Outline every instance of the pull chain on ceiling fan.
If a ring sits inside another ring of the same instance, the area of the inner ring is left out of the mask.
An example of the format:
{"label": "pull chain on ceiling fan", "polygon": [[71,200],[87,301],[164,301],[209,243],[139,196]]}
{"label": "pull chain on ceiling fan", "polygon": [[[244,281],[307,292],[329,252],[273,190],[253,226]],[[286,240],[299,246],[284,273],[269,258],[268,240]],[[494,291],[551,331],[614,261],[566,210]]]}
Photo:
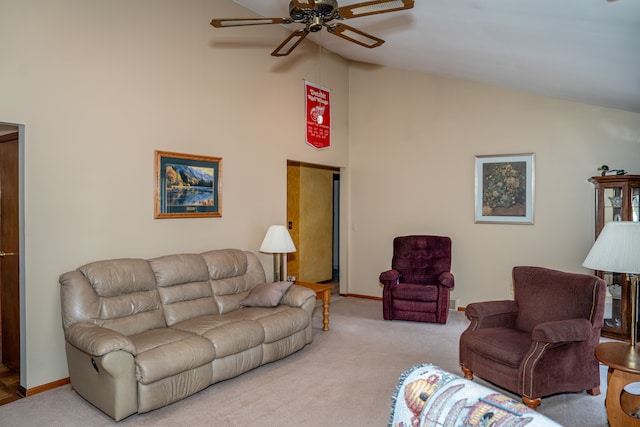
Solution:
{"label": "pull chain on ceiling fan", "polygon": [[329,33],[349,41],[368,48],[374,48],[383,44],[384,40],[350,26],[337,22],[330,22],[335,20],[339,21],[359,17],[410,9],[414,7],[414,0],[376,0],[339,7],[337,0],[291,0],[289,6],[290,17],[273,18],[213,19],[210,24],[217,28],[258,25],[302,23],[305,27],[291,33],[270,55],[275,56],[285,56],[290,54],[304,39],[310,32],[319,32],[324,26]]}

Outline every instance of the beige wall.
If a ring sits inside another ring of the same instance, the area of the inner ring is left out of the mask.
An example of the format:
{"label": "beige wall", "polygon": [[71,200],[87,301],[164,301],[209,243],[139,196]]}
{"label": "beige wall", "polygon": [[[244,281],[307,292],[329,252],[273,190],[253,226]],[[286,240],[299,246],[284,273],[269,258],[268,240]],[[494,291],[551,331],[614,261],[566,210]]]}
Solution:
{"label": "beige wall", "polygon": [[[0,51],[4,57],[0,73],[0,122],[24,124],[25,244],[25,346],[22,385],[31,388],[68,376],[60,320],[58,275],[89,261],[114,257],[145,257],[229,247],[257,251],[268,226],[286,221],[286,159],[341,167],[341,208],[344,214],[341,257],[341,292],[380,296],[378,273],[389,266],[393,236],[421,232],[451,234],[454,244],[455,293],[463,305],[474,300],[509,296],[510,267],[525,263],[577,270],[593,238],[592,188],[586,180],[602,162],[638,173],[640,154],[640,115],[582,105],[382,67],[351,66],[326,52],[319,67],[318,48],[303,42],[299,54],[279,60],[268,55],[288,33],[279,27],[215,30],[207,24],[212,17],[247,16],[247,12],[228,0],[207,1],[130,0],[0,0]],[[153,153],[154,149],[223,157],[222,219],[153,219]],[[535,152],[537,177],[535,226],[477,225],[473,223],[473,171],[475,154]],[[304,143],[303,78],[332,88],[332,149],[317,151]],[[271,277],[272,256],[261,254],[262,263]]]}
{"label": "beige wall", "polygon": [[[477,300],[510,298],[511,268],[515,265],[538,265],[570,271],[588,272],[580,266],[593,241],[594,227],[594,190],[586,178],[597,174],[596,168],[603,164],[640,174],[640,115],[574,103],[407,71],[353,64],[350,68],[350,199],[349,292],[381,296],[377,275],[390,266],[393,236],[409,234],[439,234],[452,236],[453,246],[453,271],[456,277],[455,296],[462,306]],[[474,224],[474,160],[476,155],[527,153],[535,153],[536,168],[534,225]]]}
{"label": "beige wall", "polygon": [[[268,226],[286,221],[286,160],[290,159],[334,166],[347,166],[348,67],[345,61],[325,52],[322,56],[322,73],[320,81],[318,46],[304,42],[299,55],[279,60],[268,54],[290,33],[279,26],[220,30],[208,25],[212,17],[245,16],[250,13],[229,1],[193,0],[188,2],[161,0],[58,0],[47,2],[32,0],[0,0],[0,49],[3,59],[0,75],[0,122],[25,124],[25,213],[26,349],[21,384],[29,389],[67,376],[59,303],[58,275],[90,261],[115,257],[151,257],[178,252],[194,252],[217,248],[235,247],[257,252]],[[222,219],[153,219],[154,149],[223,157]],[[332,149],[319,151],[304,143],[304,78],[332,88]],[[272,256],[260,254],[269,278],[272,274]]]}

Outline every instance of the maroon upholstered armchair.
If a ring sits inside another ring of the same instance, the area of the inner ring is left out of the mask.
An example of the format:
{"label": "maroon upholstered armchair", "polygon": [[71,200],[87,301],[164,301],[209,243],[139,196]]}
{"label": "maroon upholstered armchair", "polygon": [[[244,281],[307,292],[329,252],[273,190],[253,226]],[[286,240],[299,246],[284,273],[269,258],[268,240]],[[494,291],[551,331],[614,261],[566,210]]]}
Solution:
{"label": "maroon upholstered armchair", "polygon": [[570,273],[538,267],[519,266],[513,268],[514,300],[480,302],[467,305],[465,314],[471,322],[460,338],[460,363],[466,378],[472,379],[474,374],[484,379],[521,396],[526,405],[535,409],[540,403],[542,397],[557,393],[586,391],[593,395],[598,395],[600,382],[599,364],[594,354],[603,324],[606,287],[606,281],[592,275]]}
{"label": "maroon upholstered armchair", "polygon": [[379,279],[383,286],[383,315],[386,320],[401,320],[427,322],[444,324],[447,320],[449,308],[450,291],[454,286],[454,277],[450,271],[451,261],[451,241],[449,237],[422,235],[396,237],[393,242],[393,253],[391,269],[381,273]]}

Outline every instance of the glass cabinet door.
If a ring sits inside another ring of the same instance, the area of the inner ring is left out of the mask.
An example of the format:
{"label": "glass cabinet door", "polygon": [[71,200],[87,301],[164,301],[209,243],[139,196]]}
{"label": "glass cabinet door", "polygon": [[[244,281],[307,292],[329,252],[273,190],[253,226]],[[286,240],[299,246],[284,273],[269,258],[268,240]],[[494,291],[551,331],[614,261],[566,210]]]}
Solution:
{"label": "glass cabinet door", "polygon": [[605,188],[603,200],[604,204],[604,222],[617,221],[622,221],[623,215],[623,192],[621,187],[615,187],[611,188]]}
{"label": "glass cabinet door", "polygon": [[[595,225],[597,237],[607,222],[616,221],[640,221],[640,175],[625,175],[621,176],[596,176],[588,180],[595,185],[595,202],[596,212]],[[598,271],[595,273],[607,281],[607,292],[605,306],[605,319],[601,335],[618,339],[628,339],[631,327],[631,315],[630,290],[627,275],[622,273]]]}
{"label": "glass cabinet door", "polygon": [[631,216],[630,220],[636,222],[640,221],[640,187],[631,187]]}
{"label": "glass cabinet door", "polygon": [[624,330],[623,324],[626,326],[623,307],[623,292],[625,289],[625,283],[626,279],[623,274],[610,272],[602,272],[602,276],[607,283],[607,295],[605,305],[604,325],[606,329],[619,330],[620,332]]}
{"label": "glass cabinet door", "polygon": [[[600,272],[600,276],[607,282],[607,294],[605,306],[605,311],[604,330],[622,335],[627,334],[629,329],[627,307],[626,301],[628,300],[626,280],[626,275],[614,272]],[[603,227],[607,222],[614,221],[621,221],[625,218],[624,211],[625,200],[624,187],[612,185],[614,186],[606,186],[601,189],[602,193],[601,201],[602,205]]]}

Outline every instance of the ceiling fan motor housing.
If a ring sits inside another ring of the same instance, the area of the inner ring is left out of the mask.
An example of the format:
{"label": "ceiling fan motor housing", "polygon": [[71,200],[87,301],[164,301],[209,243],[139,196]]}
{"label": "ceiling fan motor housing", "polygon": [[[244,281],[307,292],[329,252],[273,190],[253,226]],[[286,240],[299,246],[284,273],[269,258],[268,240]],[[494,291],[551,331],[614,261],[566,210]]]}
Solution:
{"label": "ceiling fan motor housing", "polygon": [[306,8],[297,7],[294,2],[290,2],[289,9],[290,17],[296,22],[304,23],[308,24],[307,29],[312,32],[320,31],[324,23],[331,21],[334,17],[334,12],[338,6],[337,0],[315,0],[313,7]]}
{"label": "ceiling fan motor housing", "polygon": [[337,0],[316,0],[315,4],[316,6],[315,10],[316,10],[318,14],[324,18],[328,18],[332,17],[334,11],[338,5]]}

